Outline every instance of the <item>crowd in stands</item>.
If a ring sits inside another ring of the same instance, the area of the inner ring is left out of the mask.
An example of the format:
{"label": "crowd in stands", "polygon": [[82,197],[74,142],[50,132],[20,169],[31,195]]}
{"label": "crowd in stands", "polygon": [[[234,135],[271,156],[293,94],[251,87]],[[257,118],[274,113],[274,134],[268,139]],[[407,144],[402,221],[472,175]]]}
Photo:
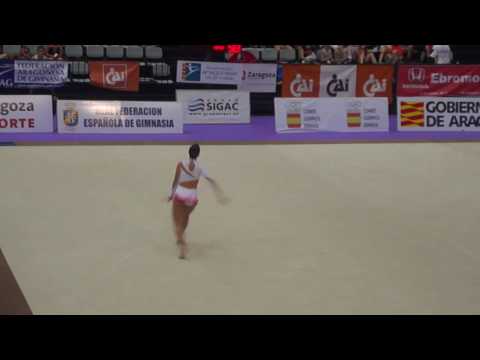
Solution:
{"label": "crowd in stands", "polygon": [[3,52],[0,52],[0,59],[8,59],[15,60],[13,59],[22,60],[64,60],[64,45],[41,45],[37,47],[35,52],[32,52],[30,48],[26,46],[22,45],[19,54],[15,55],[9,55]]}
{"label": "crowd in stands", "polygon": [[[307,64],[373,64],[426,63],[446,64],[453,63],[453,54],[449,45],[265,45],[257,46],[243,46],[244,50],[248,48],[274,48],[279,51],[285,49],[295,52],[295,62]],[[10,55],[0,52],[0,59],[39,60],[67,60],[64,54],[64,45],[44,45],[36,47],[34,54],[29,47],[22,45],[17,55]],[[218,61],[226,61],[224,54],[207,51],[211,46],[174,46],[172,47],[162,47],[168,58],[185,59],[193,58],[201,60]],[[258,62],[257,58],[247,51],[241,51],[230,56],[228,61],[235,62]]]}
{"label": "crowd in stands", "polygon": [[295,45],[264,45],[262,46],[250,46],[248,47],[259,48],[272,47],[278,50],[287,49],[295,51],[300,62],[306,64],[310,63],[317,64],[386,64],[409,63],[431,63],[444,64],[451,63],[453,59],[453,55],[449,45]]}

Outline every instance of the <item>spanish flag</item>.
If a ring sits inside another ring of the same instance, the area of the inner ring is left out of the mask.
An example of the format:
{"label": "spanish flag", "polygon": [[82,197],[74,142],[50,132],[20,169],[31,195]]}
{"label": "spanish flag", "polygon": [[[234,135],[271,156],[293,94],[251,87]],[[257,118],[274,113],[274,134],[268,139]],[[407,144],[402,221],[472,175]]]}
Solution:
{"label": "spanish flag", "polygon": [[287,113],[287,127],[290,128],[301,128],[301,114],[299,113]]}
{"label": "spanish flag", "polygon": [[424,102],[402,102],[400,107],[401,117],[401,127],[424,127],[425,123],[424,114]]}
{"label": "spanish flag", "polygon": [[361,113],[359,112],[348,112],[347,115],[347,125],[349,128],[356,127],[361,127]]}

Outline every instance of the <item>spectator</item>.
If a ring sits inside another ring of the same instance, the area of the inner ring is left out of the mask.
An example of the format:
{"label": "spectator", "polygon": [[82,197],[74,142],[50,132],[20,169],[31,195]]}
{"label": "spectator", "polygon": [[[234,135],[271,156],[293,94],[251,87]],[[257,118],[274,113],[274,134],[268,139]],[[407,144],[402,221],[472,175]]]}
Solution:
{"label": "spectator", "polygon": [[347,56],[347,62],[348,64],[357,63],[358,61],[359,50],[359,46],[357,45],[347,45],[346,44],[345,49]]}
{"label": "spectator", "polygon": [[433,45],[432,50],[430,57],[434,59],[436,64],[449,64],[452,62],[453,58],[453,54],[449,46],[450,45]]}
{"label": "spectator", "polygon": [[295,45],[294,48],[297,53],[298,58],[300,62],[303,62],[303,60],[305,56],[305,48],[309,45],[302,46],[304,45]]}
{"label": "spectator", "polygon": [[7,54],[0,50],[0,59],[8,59],[8,54]]}
{"label": "spectator", "polygon": [[347,47],[343,45],[332,45],[333,50],[334,54],[334,63],[339,65],[348,63],[348,54]]}
{"label": "spectator", "polygon": [[46,60],[47,58],[47,54],[46,50],[44,46],[39,46],[37,50],[37,52],[32,58],[32,59],[37,60]]}
{"label": "spectator", "polygon": [[382,45],[380,48],[379,64],[380,63],[391,63],[392,61],[392,46],[394,45]]}
{"label": "spectator", "polygon": [[293,50],[293,47],[289,45],[274,45],[274,48],[278,51],[280,51],[282,49],[286,49]]}
{"label": "spectator", "polygon": [[243,48],[242,51],[237,53],[231,54],[228,59],[228,62],[235,63],[255,63],[258,61],[257,60],[253,54],[248,51],[245,51]]}
{"label": "spectator", "polygon": [[406,48],[401,45],[384,45],[380,47],[380,52],[379,63],[387,63],[396,64],[404,61]]}
{"label": "spectator", "polygon": [[401,45],[383,45],[380,49],[380,55],[379,62],[381,63],[385,62],[386,63],[396,64],[403,61],[404,59],[405,52],[405,48]]}
{"label": "spectator", "polygon": [[50,60],[63,60],[63,46],[59,45],[48,45],[46,51],[46,58]]}
{"label": "spectator", "polygon": [[426,46],[424,45],[407,45],[406,48],[406,61],[408,62],[417,63],[421,63],[425,62],[427,51]]}
{"label": "spectator", "polygon": [[311,45],[307,45],[305,46],[301,46],[297,47],[297,49],[301,63],[307,64],[309,63],[313,63],[317,62],[318,59],[313,47]]}
{"label": "spectator", "polygon": [[31,56],[30,49],[24,46],[22,46],[19,53],[18,58],[20,60],[27,60],[31,59]]}
{"label": "spectator", "polygon": [[360,45],[359,56],[359,63],[362,64],[369,64],[367,63],[375,64],[377,63],[377,59],[375,55],[379,50],[378,46],[376,45]]}
{"label": "spectator", "polygon": [[323,64],[332,64],[332,63],[334,59],[333,48],[329,45],[321,45],[320,48],[317,53],[317,57],[320,63]]}

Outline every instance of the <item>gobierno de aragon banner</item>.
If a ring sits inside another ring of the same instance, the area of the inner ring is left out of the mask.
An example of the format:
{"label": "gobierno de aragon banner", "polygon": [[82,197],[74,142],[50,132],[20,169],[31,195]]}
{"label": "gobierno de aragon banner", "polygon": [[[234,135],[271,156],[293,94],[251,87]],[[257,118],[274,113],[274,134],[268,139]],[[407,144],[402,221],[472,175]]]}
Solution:
{"label": "gobierno de aragon banner", "polygon": [[474,131],[480,131],[480,98],[458,97],[400,97],[397,99],[398,103],[397,127],[399,131],[463,131],[467,132]]}
{"label": "gobierno de aragon banner", "polygon": [[401,65],[398,70],[397,95],[405,97],[412,96],[480,96],[480,65]]}
{"label": "gobierno de aragon banner", "polygon": [[59,133],[120,134],[179,134],[183,133],[183,121],[181,104],[176,102],[155,102],[133,101],[99,101],[77,100],[57,100],[57,124]]}

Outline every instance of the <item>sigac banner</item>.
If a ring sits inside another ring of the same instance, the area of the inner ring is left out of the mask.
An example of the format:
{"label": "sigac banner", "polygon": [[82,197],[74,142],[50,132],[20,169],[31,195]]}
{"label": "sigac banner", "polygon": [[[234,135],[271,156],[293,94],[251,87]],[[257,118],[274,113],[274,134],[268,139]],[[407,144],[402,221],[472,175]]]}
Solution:
{"label": "sigac banner", "polygon": [[240,91],[232,91],[190,90],[177,90],[176,95],[177,102],[182,104],[184,124],[226,124],[249,123],[251,119],[250,110],[250,96],[248,92]]}
{"label": "sigac banner", "polygon": [[183,123],[181,105],[176,102],[150,102],[128,101],[95,101],[73,100],[57,100],[57,121],[59,133],[78,133],[125,134],[178,134],[183,133]]}
{"label": "sigac banner", "polygon": [[113,90],[137,92],[139,91],[139,79],[140,71],[138,62],[130,61],[110,61],[106,62],[98,61],[89,62],[89,68],[90,84],[94,86]]}
{"label": "sigac banner", "polygon": [[398,75],[397,96],[405,97],[414,96],[460,96],[480,96],[480,65],[401,65],[398,70]]}
{"label": "sigac banner", "polygon": [[436,97],[397,97],[398,104],[397,129],[400,131],[480,131],[480,98],[464,97],[450,97],[446,98]]}
{"label": "sigac banner", "polygon": [[356,89],[356,85],[357,65],[329,65],[320,67],[320,97],[355,97]]}
{"label": "sigac banner", "polygon": [[179,60],[177,63],[177,68],[176,81],[179,83],[194,83],[238,85],[241,81],[242,64],[238,63],[205,62],[195,61],[187,61]]}
{"label": "sigac banner", "polygon": [[275,128],[278,133],[315,132],[323,131],[340,132],[374,132],[389,131],[388,102],[388,98],[375,98],[322,98],[310,99],[288,98],[275,98]]}
{"label": "sigac banner", "polygon": [[53,132],[53,114],[52,97],[49,95],[0,95],[0,133],[49,133]]}
{"label": "sigac banner", "polygon": [[22,88],[49,88],[60,87],[64,85],[68,78],[68,63],[61,61],[40,61],[14,60],[14,79],[15,87]]}
{"label": "sigac banner", "polygon": [[356,93],[356,97],[387,97],[389,100],[391,104],[393,99],[392,92],[394,68],[392,65],[357,65]]}
{"label": "sigac banner", "polygon": [[264,64],[246,63],[242,65],[241,81],[238,86],[238,90],[251,92],[274,93],[276,92],[277,78],[277,64]]}

